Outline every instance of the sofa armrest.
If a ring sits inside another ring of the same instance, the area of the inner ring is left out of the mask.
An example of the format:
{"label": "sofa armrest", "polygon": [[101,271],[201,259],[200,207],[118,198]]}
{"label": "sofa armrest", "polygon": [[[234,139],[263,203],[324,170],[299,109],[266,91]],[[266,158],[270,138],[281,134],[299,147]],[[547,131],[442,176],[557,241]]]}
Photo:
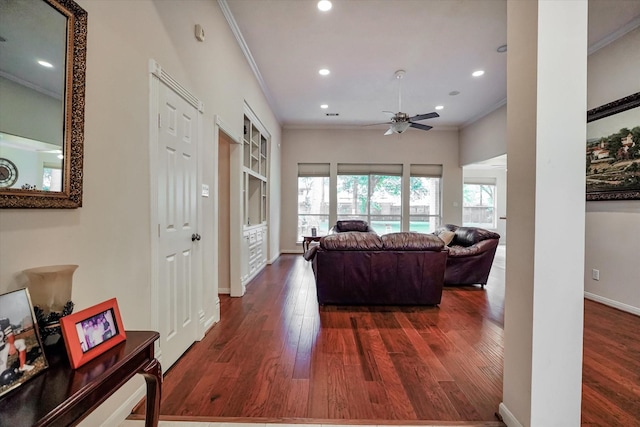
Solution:
{"label": "sofa armrest", "polygon": [[449,257],[466,257],[473,256],[495,249],[499,243],[499,239],[489,239],[487,240],[483,240],[470,246],[453,245],[449,247]]}
{"label": "sofa armrest", "polygon": [[317,251],[319,247],[318,245],[313,245],[315,246],[311,246],[303,255],[304,259],[307,261],[311,261],[315,258],[316,254]]}

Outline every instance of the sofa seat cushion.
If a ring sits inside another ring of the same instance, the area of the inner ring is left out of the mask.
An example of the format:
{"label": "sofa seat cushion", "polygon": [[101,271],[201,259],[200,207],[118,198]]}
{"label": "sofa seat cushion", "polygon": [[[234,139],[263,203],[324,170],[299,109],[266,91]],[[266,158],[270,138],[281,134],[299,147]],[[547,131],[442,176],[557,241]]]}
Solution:
{"label": "sofa seat cushion", "polygon": [[380,238],[377,234],[369,232],[350,231],[324,236],[320,241],[320,247],[325,250],[345,250],[349,251],[368,250],[382,250],[383,248],[382,242]]}
{"label": "sofa seat cushion", "polygon": [[432,234],[426,234],[414,232],[399,232],[395,233],[391,233],[381,236],[382,245],[385,250],[418,251],[441,251],[445,247],[443,240]]}

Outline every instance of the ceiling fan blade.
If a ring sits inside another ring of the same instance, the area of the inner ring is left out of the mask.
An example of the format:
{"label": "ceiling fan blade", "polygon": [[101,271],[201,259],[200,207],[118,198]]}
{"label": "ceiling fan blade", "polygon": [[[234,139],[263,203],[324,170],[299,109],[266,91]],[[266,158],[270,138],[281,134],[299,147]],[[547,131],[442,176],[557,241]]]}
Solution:
{"label": "ceiling fan blade", "polygon": [[394,133],[392,128],[391,127],[383,134],[386,135],[390,135]]}
{"label": "ceiling fan blade", "polygon": [[370,126],[380,125],[385,124],[389,125],[393,122],[381,122],[379,123],[375,123],[362,125],[363,127]]}
{"label": "ceiling fan blade", "polygon": [[433,128],[431,127],[433,126],[425,125],[417,123],[410,122],[410,127],[411,127],[427,131]]}
{"label": "ceiling fan blade", "polygon": [[433,118],[440,117],[438,113],[436,112],[431,112],[433,113],[422,114],[411,117],[410,120],[414,121],[418,121]]}

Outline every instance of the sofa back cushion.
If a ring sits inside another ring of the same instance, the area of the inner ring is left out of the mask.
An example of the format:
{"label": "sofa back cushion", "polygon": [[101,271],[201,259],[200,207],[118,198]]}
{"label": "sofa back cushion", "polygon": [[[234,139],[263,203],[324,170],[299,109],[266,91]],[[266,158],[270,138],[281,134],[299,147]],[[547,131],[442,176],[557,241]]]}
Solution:
{"label": "sofa back cushion", "polygon": [[477,243],[484,240],[491,239],[498,239],[500,238],[499,234],[490,231],[485,229],[473,227],[458,227],[455,232],[455,236],[452,245],[457,245],[467,247]]}
{"label": "sofa back cushion", "polygon": [[355,251],[360,250],[379,250],[383,249],[382,241],[378,235],[374,233],[354,231],[350,231],[324,236],[320,241],[320,247],[325,250],[351,250]]}
{"label": "sofa back cushion", "polygon": [[347,232],[352,231],[365,232],[370,231],[369,225],[368,225],[367,221],[361,220],[341,220],[337,221],[335,229],[339,232]]}
{"label": "sofa back cushion", "polygon": [[423,251],[441,251],[444,247],[444,242],[436,236],[432,234],[426,234],[414,232],[398,232],[396,233],[391,233],[381,236],[382,245],[385,250]]}

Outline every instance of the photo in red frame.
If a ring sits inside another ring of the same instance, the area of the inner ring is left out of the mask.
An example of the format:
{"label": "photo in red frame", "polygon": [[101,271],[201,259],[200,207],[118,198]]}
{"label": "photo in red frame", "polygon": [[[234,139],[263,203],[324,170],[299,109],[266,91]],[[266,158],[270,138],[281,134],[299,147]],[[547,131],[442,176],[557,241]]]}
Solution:
{"label": "photo in red frame", "polygon": [[126,336],[116,298],[113,298],[86,309],[61,318],[60,320],[63,337],[71,365],[75,369],[85,364],[96,357],[125,340]]}

